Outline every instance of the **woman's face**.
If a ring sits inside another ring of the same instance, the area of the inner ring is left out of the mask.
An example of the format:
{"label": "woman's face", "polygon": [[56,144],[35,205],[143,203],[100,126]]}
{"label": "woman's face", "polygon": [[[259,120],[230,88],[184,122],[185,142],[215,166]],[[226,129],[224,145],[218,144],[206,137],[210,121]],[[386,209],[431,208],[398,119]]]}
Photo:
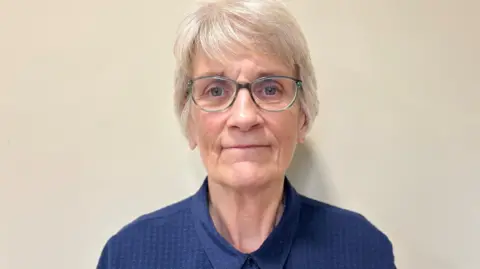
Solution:
{"label": "woman's face", "polygon": [[[272,112],[264,111],[257,107],[246,89],[241,89],[232,107],[222,112],[205,112],[192,103],[189,124],[189,141],[192,148],[198,147],[210,180],[225,186],[236,188],[244,188],[265,186],[275,180],[282,180],[290,163],[297,143],[303,142],[306,131],[305,116],[301,109],[298,101],[289,109],[279,112]],[[202,53],[197,53],[193,60],[192,73],[193,78],[208,75],[222,75],[242,83],[251,82],[264,74],[294,76],[294,71],[287,67],[278,60],[257,54],[247,54],[232,61],[225,65],[208,58]]]}

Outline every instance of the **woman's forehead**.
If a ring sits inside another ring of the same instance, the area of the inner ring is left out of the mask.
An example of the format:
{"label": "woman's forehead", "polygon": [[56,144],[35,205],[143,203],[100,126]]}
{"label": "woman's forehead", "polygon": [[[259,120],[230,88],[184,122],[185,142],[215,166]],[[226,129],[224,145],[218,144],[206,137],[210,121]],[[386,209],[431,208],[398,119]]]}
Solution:
{"label": "woman's forehead", "polygon": [[279,57],[272,55],[251,51],[225,57],[212,57],[201,51],[198,51],[194,56],[192,60],[192,77],[216,75],[223,76],[235,75],[240,72],[244,73],[248,73],[252,76],[259,77],[273,75],[282,75],[291,76],[294,72],[294,68],[288,65]]}

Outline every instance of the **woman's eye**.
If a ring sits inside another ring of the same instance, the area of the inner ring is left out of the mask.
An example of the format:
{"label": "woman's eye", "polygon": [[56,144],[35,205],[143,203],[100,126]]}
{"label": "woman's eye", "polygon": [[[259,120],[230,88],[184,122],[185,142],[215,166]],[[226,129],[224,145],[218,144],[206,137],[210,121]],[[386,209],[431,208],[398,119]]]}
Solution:
{"label": "woman's eye", "polygon": [[267,86],[265,87],[264,88],[264,94],[267,95],[274,95],[276,94],[278,90],[277,87],[273,86]]}
{"label": "woman's eye", "polygon": [[213,87],[209,89],[208,88],[208,93],[212,96],[218,97],[216,96],[222,96],[224,93],[224,88],[220,87]]}

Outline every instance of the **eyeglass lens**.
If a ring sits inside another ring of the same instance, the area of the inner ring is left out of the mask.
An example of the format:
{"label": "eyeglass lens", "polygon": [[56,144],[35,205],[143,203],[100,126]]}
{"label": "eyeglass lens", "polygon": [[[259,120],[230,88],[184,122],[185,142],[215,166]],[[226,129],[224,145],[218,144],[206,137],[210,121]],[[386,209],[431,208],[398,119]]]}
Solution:
{"label": "eyeglass lens", "polygon": [[[221,110],[227,108],[234,101],[237,89],[237,83],[232,80],[216,77],[205,77],[194,80],[191,86],[192,96],[197,105],[206,110]],[[281,110],[287,108],[292,102],[296,95],[296,81],[290,78],[282,77],[274,77],[270,78],[266,77],[253,82],[250,87],[252,96],[256,104],[260,107],[267,110]]]}

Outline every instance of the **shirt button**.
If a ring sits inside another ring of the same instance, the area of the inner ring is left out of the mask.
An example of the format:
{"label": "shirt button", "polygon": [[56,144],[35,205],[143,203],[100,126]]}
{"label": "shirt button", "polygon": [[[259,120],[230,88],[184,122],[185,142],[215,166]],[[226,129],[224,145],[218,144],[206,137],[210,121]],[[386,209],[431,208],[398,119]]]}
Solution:
{"label": "shirt button", "polygon": [[245,263],[246,264],[248,268],[256,268],[255,263],[255,262],[251,256],[247,256]]}

